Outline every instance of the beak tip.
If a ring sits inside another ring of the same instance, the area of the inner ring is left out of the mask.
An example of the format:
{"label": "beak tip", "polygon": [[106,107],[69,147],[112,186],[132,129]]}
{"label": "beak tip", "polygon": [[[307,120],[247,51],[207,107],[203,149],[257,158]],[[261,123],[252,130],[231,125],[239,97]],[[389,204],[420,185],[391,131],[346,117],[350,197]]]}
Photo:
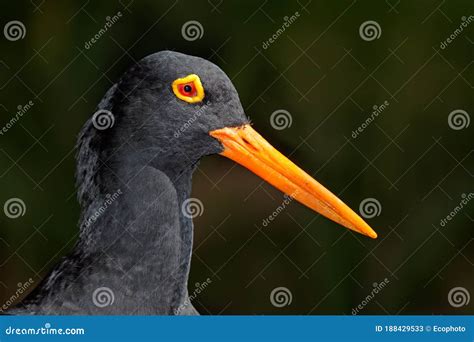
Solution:
{"label": "beak tip", "polygon": [[378,235],[375,231],[371,230],[372,231],[369,231],[367,235],[371,238],[373,239],[377,239]]}

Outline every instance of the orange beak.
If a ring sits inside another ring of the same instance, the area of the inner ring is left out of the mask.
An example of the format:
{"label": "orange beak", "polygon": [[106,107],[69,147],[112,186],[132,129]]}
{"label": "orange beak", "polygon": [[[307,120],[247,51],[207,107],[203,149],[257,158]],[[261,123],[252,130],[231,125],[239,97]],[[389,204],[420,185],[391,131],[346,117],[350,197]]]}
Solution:
{"label": "orange beak", "polygon": [[225,150],[220,154],[227,157],[247,168],[266,181],[303,204],[324,216],[352,230],[373,238],[377,237],[376,232],[358,215],[332,193],[273,147],[249,125],[237,127],[227,127],[212,131],[208,133],[222,143]]}

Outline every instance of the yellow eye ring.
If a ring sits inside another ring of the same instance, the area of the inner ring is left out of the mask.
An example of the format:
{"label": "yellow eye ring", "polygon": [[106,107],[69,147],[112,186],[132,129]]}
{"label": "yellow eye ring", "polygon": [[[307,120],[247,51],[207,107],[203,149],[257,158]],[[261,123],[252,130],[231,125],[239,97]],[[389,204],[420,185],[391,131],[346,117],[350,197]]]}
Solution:
{"label": "yellow eye ring", "polygon": [[172,89],[176,97],[186,102],[190,103],[194,103],[201,102],[205,96],[204,89],[201,82],[200,78],[195,74],[191,74],[185,77],[177,79],[172,83]]}

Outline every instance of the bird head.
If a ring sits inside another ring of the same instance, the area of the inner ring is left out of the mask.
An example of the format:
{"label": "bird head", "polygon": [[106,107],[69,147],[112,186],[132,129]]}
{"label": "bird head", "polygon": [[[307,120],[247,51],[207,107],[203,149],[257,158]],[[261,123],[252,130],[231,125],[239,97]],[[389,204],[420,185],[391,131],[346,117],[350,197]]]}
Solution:
{"label": "bird head", "polygon": [[121,126],[120,135],[111,138],[125,141],[135,151],[141,151],[140,155],[148,157],[147,163],[164,170],[174,169],[178,172],[182,169],[196,164],[203,156],[217,154],[227,157],[247,168],[280,190],[308,207],[345,227],[373,238],[378,236],[367,223],[332,193],[274,148],[253,128],[244,112],[237,92],[228,76],[218,67],[205,59],[169,51],[164,51],[147,56],[125,73],[118,85],[116,101],[121,103],[112,110],[117,117],[117,125]]}

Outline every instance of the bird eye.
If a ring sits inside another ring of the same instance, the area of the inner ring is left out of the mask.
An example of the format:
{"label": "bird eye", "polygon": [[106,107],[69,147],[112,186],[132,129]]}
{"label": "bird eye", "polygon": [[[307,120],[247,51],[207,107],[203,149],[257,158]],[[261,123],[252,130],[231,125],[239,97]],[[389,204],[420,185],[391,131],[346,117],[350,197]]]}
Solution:
{"label": "bird eye", "polygon": [[175,95],[180,99],[186,102],[191,103],[201,102],[204,97],[204,89],[200,80],[199,76],[192,74],[185,77],[177,79],[172,83],[172,88]]}

